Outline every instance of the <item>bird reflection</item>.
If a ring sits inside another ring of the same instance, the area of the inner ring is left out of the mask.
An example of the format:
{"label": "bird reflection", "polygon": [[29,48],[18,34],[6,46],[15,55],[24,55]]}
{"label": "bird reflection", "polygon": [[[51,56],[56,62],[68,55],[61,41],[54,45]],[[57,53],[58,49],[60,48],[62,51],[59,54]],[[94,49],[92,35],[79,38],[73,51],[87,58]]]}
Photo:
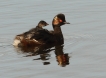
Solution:
{"label": "bird reflection", "polygon": [[50,52],[53,52],[54,51],[56,58],[56,60],[58,64],[59,65],[63,67],[66,67],[64,66],[69,65],[69,57],[68,53],[64,53],[63,50],[64,45],[62,44],[63,45],[57,44],[55,45],[49,45],[41,46],[27,47],[15,47],[15,50],[19,53],[25,54],[25,56],[24,57],[37,56],[39,55],[40,57],[36,59],[32,59],[35,60],[42,60],[43,61],[43,65],[49,65],[50,63],[51,62],[47,62],[50,58],[51,57]]}
{"label": "bird reflection", "polygon": [[59,65],[63,67],[66,67],[64,66],[69,65],[69,58],[68,54],[63,52],[63,45],[58,45],[56,46],[55,47],[55,53],[58,64]]}

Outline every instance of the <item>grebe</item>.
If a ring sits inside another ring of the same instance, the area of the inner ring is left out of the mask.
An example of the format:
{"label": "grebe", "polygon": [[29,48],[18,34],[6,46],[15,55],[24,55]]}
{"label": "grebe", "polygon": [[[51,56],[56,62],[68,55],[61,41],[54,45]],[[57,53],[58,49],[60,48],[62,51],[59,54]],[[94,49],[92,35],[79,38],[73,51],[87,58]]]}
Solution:
{"label": "grebe", "polygon": [[43,30],[43,27],[49,25],[48,23],[42,20],[41,20],[36,27],[31,29],[28,31],[21,34],[17,35],[16,36],[14,39],[13,45],[16,46],[18,46],[21,42],[22,41],[27,39],[31,40],[29,39],[36,33],[38,32],[36,31]]}

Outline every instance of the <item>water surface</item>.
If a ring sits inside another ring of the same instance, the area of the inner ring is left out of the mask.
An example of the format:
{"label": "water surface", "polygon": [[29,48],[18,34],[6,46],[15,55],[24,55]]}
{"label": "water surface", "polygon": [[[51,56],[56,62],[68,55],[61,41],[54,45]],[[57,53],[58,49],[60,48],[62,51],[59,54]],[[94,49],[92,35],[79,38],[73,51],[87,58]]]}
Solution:
{"label": "water surface", "polygon": [[[3,78],[55,78],[60,78],[58,77],[65,78],[106,78],[106,65],[105,60],[106,62],[106,28],[106,11],[105,6],[106,8],[106,1],[104,0],[98,0],[94,1],[90,0],[74,0],[68,1],[70,0],[63,1],[65,0],[60,0],[56,1],[56,0],[52,1],[48,0],[32,0],[28,1],[24,0],[1,0],[0,3],[0,77]],[[53,50],[48,54],[50,55],[49,60],[32,60],[41,57],[39,56],[25,57],[24,58],[25,54],[19,53],[16,51],[12,45],[13,40],[15,36],[16,35],[28,30],[31,28],[35,27],[40,20],[45,20],[51,25],[45,28],[52,30],[52,25],[51,23],[54,16],[59,13],[64,13],[66,16],[66,20],[71,23],[70,25],[66,25],[62,26],[62,30],[64,35],[65,40],[64,49],[64,53],[68,53],[70,57],[69,62],[71,63],[70,64],[64,67],[59,66],[57,61],[56,60],[56,56]],[[47,65],[43,65],[43,62],[49,62],[51,63]]]}

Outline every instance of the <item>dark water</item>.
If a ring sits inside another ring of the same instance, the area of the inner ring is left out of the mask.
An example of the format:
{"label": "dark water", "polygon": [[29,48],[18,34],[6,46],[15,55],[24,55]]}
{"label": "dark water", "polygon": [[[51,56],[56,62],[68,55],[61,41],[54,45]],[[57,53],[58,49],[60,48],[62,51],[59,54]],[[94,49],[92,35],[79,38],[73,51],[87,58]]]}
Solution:
{"label": "dark water", "polygon": [[[94,1],[90,0],[74,0],[68,1],[60,0],[56,1],[56,0],[52,1],[48,0],[44,1],[45,0],[32,0],[28,1],[22,0],[1,0],[0,3],[0,77],[3,78],[55,78],[84,78],[106,78],[106,26],[106,1],[104,0],[98,0]],[[52,28],[51,23],[54,16],[59,13],[64,13],[66,16],[66,20],[71,23],[70,25],[66,25],[62,26],[62,30],[64,35],[65,40],[64,49],[64,53],[68,53],[70,58],[69,57],[69,62],[70,64],[64,67],[59,66],[57,61],[56,60],[56,56],[53,50],[48,55],[48,60],[32,60],[40,58],[40,55],[29,57],[23,57],[26,55],[16,51],[12,45],[15,35],[19,34],[30,29],[31,28],[35,27],[39,20],[44,20],[46,21],[51,25],[45,28],[52,30]],[[45,62],[48,65],[44,65]]]}

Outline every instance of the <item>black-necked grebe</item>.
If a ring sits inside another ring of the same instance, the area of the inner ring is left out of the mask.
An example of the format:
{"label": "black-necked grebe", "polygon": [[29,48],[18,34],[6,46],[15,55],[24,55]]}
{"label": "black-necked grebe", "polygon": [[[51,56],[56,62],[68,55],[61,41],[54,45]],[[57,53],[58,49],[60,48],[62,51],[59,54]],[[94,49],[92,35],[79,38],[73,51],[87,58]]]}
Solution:
{"label": "black-necked grebe", "polygon": [[57,44],[63,44],[64,42],[64,40],[63,35],[61,30],[61,26],[65,24],[71,24],[67,22],[66,23],[65,16],[65,15],[61,13],[62,14],[57,14],[53,19],[52,24],[54,31],[51,32],[45,29],[39,30],[38,29],[37,33],[33,33],[35,34],[29,39],[24,39],[26,38],[23,39],[22,37],[20,42],[22,45],[20,46],[30,46],[28,47],[32,46],[37,45],[42,45]]}
{"label": "black-necked grebe", "polygon": [[36,31],[43,30],[43,27],[49,25],[48,23],[42,20],[41,20],[36,27],[31,29],[28,31],[21,34],[17,35],[16,36],[13,43],[14,46],[19,46],[17,45],[21,43],[21,41],[28,39],[26,40],[30,40],[31,37],[34,36],[35,32],[36,33],[38,32]]}

